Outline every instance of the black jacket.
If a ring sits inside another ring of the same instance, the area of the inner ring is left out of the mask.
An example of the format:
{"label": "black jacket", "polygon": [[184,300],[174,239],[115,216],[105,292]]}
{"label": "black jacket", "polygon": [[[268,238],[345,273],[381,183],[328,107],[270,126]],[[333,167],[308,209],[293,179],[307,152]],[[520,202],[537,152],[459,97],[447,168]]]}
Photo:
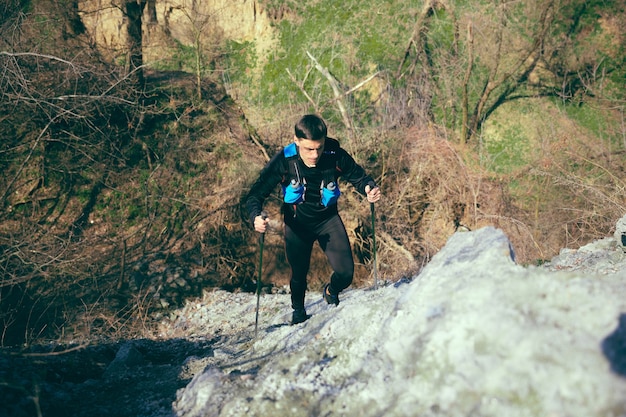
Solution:
{"label": "black jacket", "polygon": [[[338,141],[327,137],[324,147],[324,151],[316,167],[312,168],[307,167],[298,156],[296,162],[300,174],[306,181],[305,201],[298,204],[291,204],[283,203],[283,210],[285,222],[289,224],[296,222],[306,225],[313,225],[325,220],[338,213],[336,204],[325,207],[321,204],[320,189],[322,181],[328,182],[328,173],[333,172],[335,183],[339,177],[352,184],[358,192],[365,195],[365,186],[376,187],[375,181],[365,173],[364,169],[340,146]],[[257,216],[261,214],[264,201],[268,197],[278,184],[285,186],[289,185],[292,175],[289,168],[290,161],[286,158],[282,148],[272,158],[262,170],[257,180],[252,187],[246,198],[246,205],[252,224]]]}

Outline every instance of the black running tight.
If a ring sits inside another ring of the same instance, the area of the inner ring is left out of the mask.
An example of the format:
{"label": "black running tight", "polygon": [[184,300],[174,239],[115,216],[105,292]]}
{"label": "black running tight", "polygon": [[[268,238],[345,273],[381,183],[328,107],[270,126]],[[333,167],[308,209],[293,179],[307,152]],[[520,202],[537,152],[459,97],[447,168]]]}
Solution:
{"label": "black running tight", "polygon": [[305,293],[307,288],[307,276],[309,269],[312,250],[314,242],[317,241],[327,257],[333,272],[330,284],[330,291],[335,294],[339,293],[352,283],[354,272],[354,263],[348,237],[343,223],[339,216],[335,215],[314,227],[305,227],[295,223],[285,225],[285,240],[286,256],[291,268],[291,276],[290,283],[292,307],[296,309],[304,308]]}

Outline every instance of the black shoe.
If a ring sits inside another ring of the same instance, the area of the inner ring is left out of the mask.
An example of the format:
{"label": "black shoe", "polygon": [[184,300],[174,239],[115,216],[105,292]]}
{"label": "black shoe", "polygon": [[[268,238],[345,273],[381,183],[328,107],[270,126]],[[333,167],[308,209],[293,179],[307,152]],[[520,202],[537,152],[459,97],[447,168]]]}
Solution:
{"label": "black shoe", "polygon": [[292,316],[292,320],[291,324],[293,325],[301,323],[309,319],[311,316],[306,313],[305,309],[295,309],[293,312]]}
{"label": "black shoe", "polygon": [[338,294],[331,294],[330,291],[330,284],[328,284],[324,287],[323,292],[323,297],[325,301],[329,304],[334,304],[336,307],[339,303],[339,299]]}

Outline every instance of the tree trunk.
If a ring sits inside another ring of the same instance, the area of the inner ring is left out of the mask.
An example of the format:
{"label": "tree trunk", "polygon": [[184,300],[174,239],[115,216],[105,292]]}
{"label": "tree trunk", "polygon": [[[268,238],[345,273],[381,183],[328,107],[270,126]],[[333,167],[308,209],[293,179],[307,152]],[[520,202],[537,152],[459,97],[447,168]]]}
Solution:
{"label": "tree trunk", "polygon": [[471,130],[469,126],[469,94],[468,87],[474,63],[474,41],[472,27],[472,23],[470,22],[467,29],[467,37],[468,61],[463,83],[462,108],[462,124],[461,141],[463,145],[468,142]]}
{"label": "tree trunk", "polygon": [[124,2],[124,9],[127,20],[127,45],[128,49],[127,68],[127,74],[135,78],[140,85],[144,83],[143,68],[143,55],[142,50],[143,46],[142,25],[142,17],[146,2],[145,0],[132,0]]}

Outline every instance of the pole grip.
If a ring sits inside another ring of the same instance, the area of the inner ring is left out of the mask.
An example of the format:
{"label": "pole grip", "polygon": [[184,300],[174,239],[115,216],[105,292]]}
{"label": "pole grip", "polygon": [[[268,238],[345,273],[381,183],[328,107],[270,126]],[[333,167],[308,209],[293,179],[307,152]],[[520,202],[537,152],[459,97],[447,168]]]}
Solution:
{"label": "pole grip", "polygon": [[[263,245],[264,241],[265,233],[263,232],[264,233],[260,233],[259,240],[260,245]],[[266,211],[262,211],[260,215],[261,215],[262,219],[264,220],[268,218],[268,215]]]}

